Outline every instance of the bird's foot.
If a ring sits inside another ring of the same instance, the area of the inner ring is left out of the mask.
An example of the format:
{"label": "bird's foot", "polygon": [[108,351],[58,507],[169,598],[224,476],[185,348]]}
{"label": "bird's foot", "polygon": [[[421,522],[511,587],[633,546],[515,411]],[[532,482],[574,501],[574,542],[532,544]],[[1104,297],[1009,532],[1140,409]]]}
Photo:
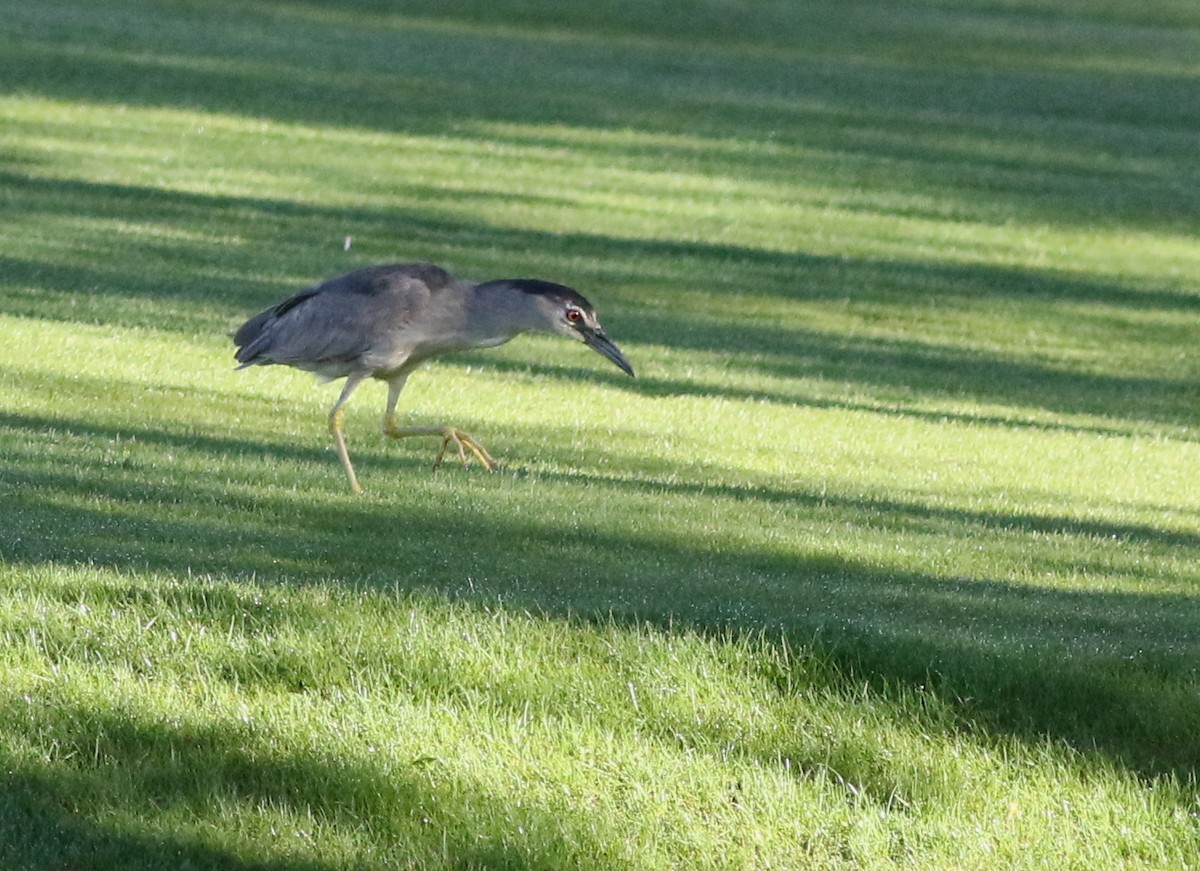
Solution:
{"label": "bird's foot", "polygon": [[443,438],[441,447],[434,463],[434,470],[439,468],[446,452],[448,445],[453,443],[456,447],[465,469],[469,466],[469,459],[466,453],[467,448],[475,455],[488,471],[494,471],[497,467],[497,463],[484,448],[469,435],[462,431],[452,427],[448,427],[442,432]]}
{"label": "bird's foot", "polygon": [[478,442],[468,434],[454,427],[400,427],[386,420],[383,430],[385,435],[397,439],[418,436],[441,436],[442,442],[433,467],[435,469],[439,468],[450,444],[454,444],[465,467],[469,466],[468,449],[487,470],[494,471],[499,465]]}

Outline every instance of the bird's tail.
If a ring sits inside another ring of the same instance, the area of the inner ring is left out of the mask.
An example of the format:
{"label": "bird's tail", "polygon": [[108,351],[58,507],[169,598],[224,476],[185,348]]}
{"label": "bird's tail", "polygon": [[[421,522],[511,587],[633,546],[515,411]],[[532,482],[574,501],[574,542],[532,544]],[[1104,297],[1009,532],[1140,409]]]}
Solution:
{"label": "bird's tail", "polygon": [[233,341],[237,348],[235,359],[239,362],[238,370],[259,362],[256,355],[262,350],[265,328],[275,315],[274,309],[268,309],[249,319],[241,326],[233,337]]}

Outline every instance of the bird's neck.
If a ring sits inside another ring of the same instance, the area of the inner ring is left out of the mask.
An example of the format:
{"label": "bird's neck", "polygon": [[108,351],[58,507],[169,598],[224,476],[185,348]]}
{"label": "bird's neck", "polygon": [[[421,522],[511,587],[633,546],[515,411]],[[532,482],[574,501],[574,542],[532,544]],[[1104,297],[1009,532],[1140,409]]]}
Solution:
{"label": "bird's neck", "polygon": [[521,289],[519,280],[499,280],[475,286],[468,319],[475,329],[478,340],[476,347],[489,347],[501,344],[526,331],[545,330],[545,318],[538,308],[536,298]]}

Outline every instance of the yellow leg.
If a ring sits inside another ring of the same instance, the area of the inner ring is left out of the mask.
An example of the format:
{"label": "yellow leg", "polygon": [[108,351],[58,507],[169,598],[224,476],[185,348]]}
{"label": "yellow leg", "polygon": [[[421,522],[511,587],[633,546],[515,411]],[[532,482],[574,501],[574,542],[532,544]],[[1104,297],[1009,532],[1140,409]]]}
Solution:
{"label": "yellow leg", "polygon": [[334,440],[336,449],[348,477],[352,491],[357,494],[363,491],[357,480],[354,469],[350,460],[345,441],[342,408],[360,383],[367,377],[367,373],[355,373],[348,376],[341,393],[337,401],[331,410],[328,420],[328,429]]}
{"label": "yellow leg", "polygon": [[358,494],[364,491],[359,484],[347,450],[344,433],[343,420],[343,413],[340,407],[336,407],[329,417],[329,431],[333,438],[338,455],[348,476],[352,492]]}
{"label": "yellow leg", "polygon": [[448,445],[453,443],[456,447],[465,468],[470,464],[465,449],[470,450],[489,471],[497,469],[497,463],[479,443],[468,434],[453,427],[428,426],[424,427],[399,427],[390,417],[385,419],[383,427],[384,434],[395,439],[419,436],[437,436],[442,438],[442,443],[434,464],[436,470],[441,464]]}

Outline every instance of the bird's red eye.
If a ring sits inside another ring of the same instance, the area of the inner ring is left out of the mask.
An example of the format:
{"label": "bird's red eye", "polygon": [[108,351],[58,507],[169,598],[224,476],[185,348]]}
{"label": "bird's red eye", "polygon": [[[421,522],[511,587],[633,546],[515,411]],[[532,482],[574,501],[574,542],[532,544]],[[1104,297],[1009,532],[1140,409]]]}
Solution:
{"label": "bird's red eye", "polygon": [[568,308],[566,311],[566,318],[570,323],[575,324],[579,323],[583,318],[583,314],[579,309],[573,308]]}

